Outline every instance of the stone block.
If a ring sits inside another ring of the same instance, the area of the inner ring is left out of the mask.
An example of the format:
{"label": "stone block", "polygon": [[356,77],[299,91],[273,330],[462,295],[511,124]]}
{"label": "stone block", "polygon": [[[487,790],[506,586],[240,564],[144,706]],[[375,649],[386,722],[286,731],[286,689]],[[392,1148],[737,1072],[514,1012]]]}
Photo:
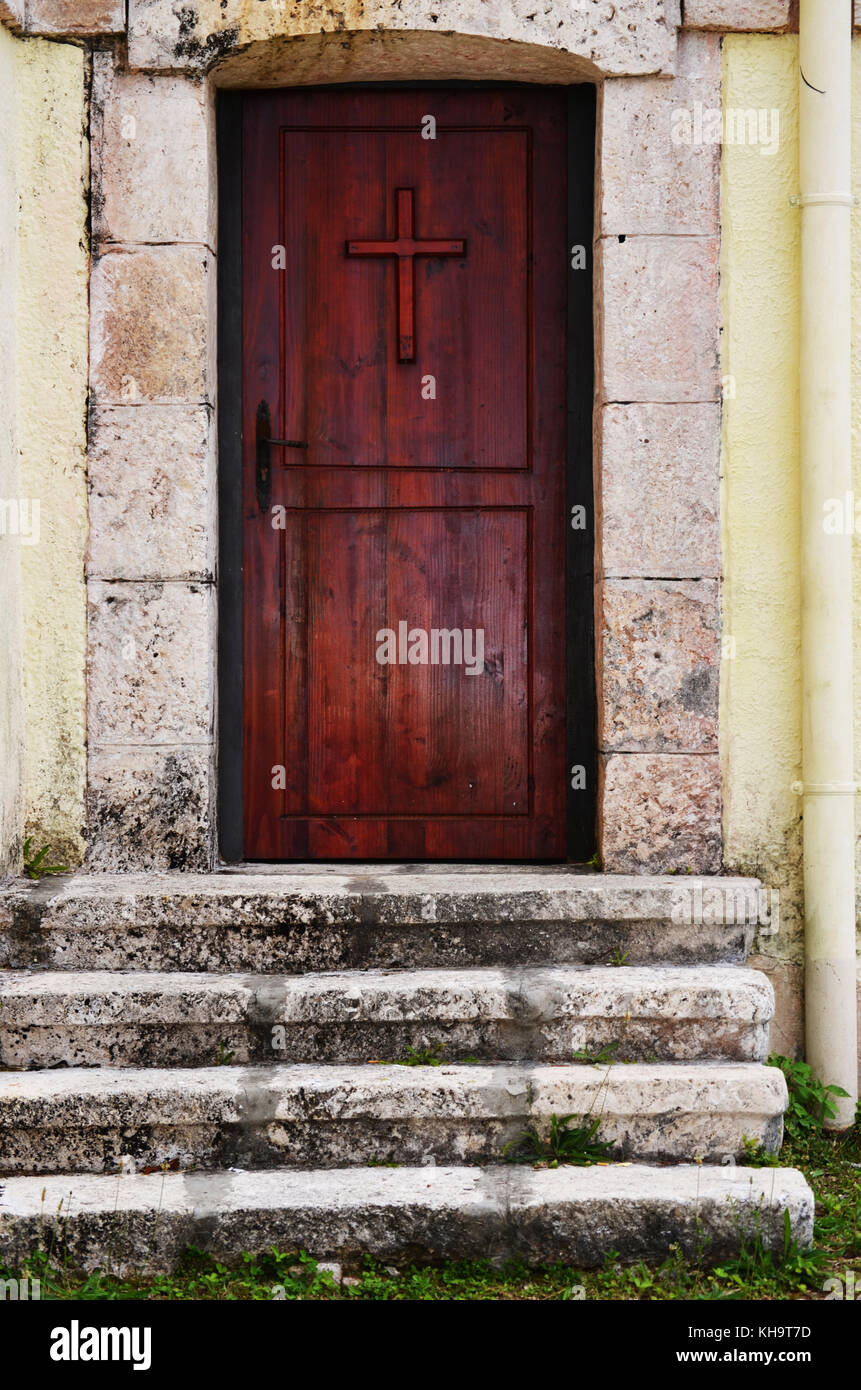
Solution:
{"label": "stone block", "polygon": [[90,749],[88,799],[88,867],[98,871],[205,870],[213,863],[213,819],[211,803],[212,751],[206,747],[130,747],[118,749]]}
{"label": "stone block", "polygon": [[[130,1154],[140,1168],[180,1160],[180,1167],[338,1166],[348,1152],[351,1165],[401,1163],[495,1162],[507,1141],[516,1141],[529,1123],[546,1132],[552,1114],[598,1114],[601,1140],[615,1144],[614,1157],[645,1162],[744,1159],[745,1141],[756,1140],[773,1152],[779,1146],[787,1086],[779,1068],[744,1064],[615,1065],[610,1072],[575,1064],[412,1067],[393,1065],[276,1065],[258,1069],[255,1082],[241,1066],[170,1067],[176,1031],[159,1017],[162,1050],[153,1038],[154,1068],[119,1070],[106,1066],[25,1070],[5,1076],[0,1111],[5,1173],[116,1172],[122,1157]],[[20,1021],[13,1029],[17,1039],[55,1032]],[[0,985],[14,1006],[23,1002],[12,981]],[[97,997],[112,1023],[116,997]],[[68,1009],[82,1005],[71,987]],[[220,1025],[233,1045],[236,1029]],[[0,1024],[4,1044],[14,1027]],[[88,995],[82,1013],[91,1012],[95,999]],[[207,1060],[218,1052],[218,1034]],[[33,1064],[24,1050],[24,1067]]]}
{"label": "stone block", "polygon": [[41,971],[0,982],[0,1062],[5,1067],[109,1066],[113,1067],[208,1066],[223,1037],[238,1063],[345,1064],[397,1058],[437,1043],[449,1060],[468,1055],[488,1061],[566,1062],[580,1050],[592,1054],[616,1046],[615,1062],[765,1061],[773,1002],[772,988],[760,973],[735,967],[590,969],[567,966],[554,969],[356,972],[275,976],[238,975]]}
{"label": "stone block", "polygon": [[710,237],[641,236],[630,238],[623,236],[601,239],[599,252],[603,290],[603,327],[600,360],[600,388],[603,401],[717,401],[719,390],[718,239]]}
{"label": "stone block", "polygon": [[611,754],[600,758],[601,850],[604,867],[609,873],[649,873],[673,871],[712,874],[719,872],[721,864],[721,818],[720,763],[717,755]]}
{"label": "stone block", "polygon": [[99,241],[134,243],[198,243],[214,248],[216,236],[216,188],[214,174],[214,112],[201,82],[181,77],[153,77],[116,71],[112,54],[95,53],[91,134],[93,154],[93,237]]}
{"label": "stone block", "polygon": [[215,628],[214,595],[211,586],[198,584],[127,584],[92,580],[88,586],[90,673],[88,712],[90,745],[204,743],[211,739],[213,722]]}
{"label": "stone block", "polygon": [[23,30],[25,23],[25,0],[0,0],[0,22],[15,31]]}
{"label": "stone block", "polygon": [[715,35],[687,33],[680,38],[677,76],[672,80],[657,77],[612,79],[604,85],[600,182],[600,226],[603,234],[684,234],[716,235],[719,227],[720,145],[679,142],[673,114],[683,109],[691,113],[692,124],[696,105],[721,110],[720,39]]}
{"label": "stone block", "polygon": [[126,11],[125,0],[26,0],[26,25],[28,33],[52,36],[79,36],[126,33]]}
{"label": "stone block", "polygon": [[[386,970],[447,969],[564,965],[601,966],[616,952],[632,965],[712,965],[740,963],[749,952],[755,916],[743,904],[758,901],[759,882],[752,879],[573,873],[551,866],[509,867],[416,865],[406,872],[396,866],[372,865],[293,865],[265,872],[161,873],[131,871],[80,875],[53,883],[50,898],[34,911],[35,886],[21,883],[0,893],[0,969],[127,970],[285,973]],[[735,905],[741,894],[742,910],[692,911],[708,891]],[[679,910],[679,883],[685,883],[684,911]]]}
{"label": "stone block", "polygon": [[182,245],[129,249],[107,245],[93,261],[91,280],[91,391],[97,403],[133,405],[148,401],[189,403],[214,400],[215,272],[213,255],[204,248]]}
{"label": "stone block", "polygon": [[717,582],[711,581],[617,580],[604,581],[600,586],[601,638],[603,653],[599,723],[599,747],[604,751],[663,752],[716,752],[718,726],[719,622]]}
{"label": "stone block", "polygon": [[213,414],[207,406],[107,406],[93,411],[90,423],[89,464],[89,508],[90,522],[88,570],[89,577],[115,580],[212,579],[215,571],[216,535],[216,452]]}
{"label": "stone block", "polygon": [[[537,7],[529,0],[491,6],[483,0],[438,0],[431,9],[421,0],[369,0],[359,5],[310,6],[298,0],[269,0],[265,4],[239,0],[189,0],[181,6],[174,0],[129,0],[129,65],[137,69],[204,71],[239,52],[245,78],[266,76],[277,86],[277,74],[269,66],[273,46],[281,53],[281,77],[309,55],[291,51],[285,40],[305,35],[315,37],[311,49],[318,57],[327,34],[338,40],[335,62],[346,60],[354,81],[393,76],[393,57],[402,47],[410,53],[410,65],[398,75],[505,79],[525,72],[523,65],[544,51],[545,80],[600,73],[672,72],[680,14],[679,0],[615,0],[614,4],[582,3]],[[332,80],[332,69],[320,65],[316,80]],[[304,71],[302,80],[314,80],[315,73]],[[351,32],[350,43],[343,44],[344,30]]]}
{"label": "stone block", "polygon": [[[750,956],[751,966],[761,972],[770,980],[775,994],[775,1012],[771,1021],[769,1051],[793,1058],[802,1058],[804,1049],[804,965],[762,954]],[[861,1073],[861,1055],[859,1055],[859,1073]]]}
{"label": "stone block", "polygon": [[272,1249],[305,1250],[316,1259],[356,1260],[359,1251],[386,1263],[487,1258],[488,1250],[531,1264],[559,1262],[578,1267],[603,1267],[611,1250],[621,1260],[659,1263],[674,1254],[713,1263],[733,1257],[756,1240],[766,1250],[783,1251],[787,1238],[807,1247],[813,1239],[814,1197],[801,1171],[713,1165],[562,1167],[542,1170],[502,1164],[495,1167],[418,1167],[175,1173],[128,1176],[81,1174],[76,1177],[68,1213],[69,1181],[66,1175],[13,1176],[6,1180],[0,1218],[0,1258],[11,1267],[21,1266],[36,1252],[60,1240],[71,1268],[104,1269],[106,1248],[118,1277],[180,1269],[192,1244],[230,1265],[239,1265],[244,1254],[265,1255]]}
{"label": "stone block", "polygon": [[686,27],[727,31],[784,31],[790,23],[791,0],[685,0],[684,21]]}
{"label": "stone block", "polygon": [[599,560],[605,576],[717,577],[720,573],[719,484],[721,415],[719,404],[610,404],[600,411],[601,509]]}

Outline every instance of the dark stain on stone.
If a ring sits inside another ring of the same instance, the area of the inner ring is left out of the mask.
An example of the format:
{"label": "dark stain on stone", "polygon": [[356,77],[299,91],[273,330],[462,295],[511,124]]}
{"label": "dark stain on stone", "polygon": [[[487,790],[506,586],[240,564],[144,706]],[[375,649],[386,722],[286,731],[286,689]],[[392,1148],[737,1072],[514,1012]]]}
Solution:
{"label": "dark stain on stone", "polygon": [[102,183],[102,173],[99,161],[94,161],[95,166],[91,174],[90,193],[90,226],[103,226],[104,220],[105,198]]}
{"label": "dark stain on stone", "polygon": [[116,789],[110,781],[98,791],[88,790],[90,849],[107,849],[111,870],[124,869],[131,865],[145,871],[179,870],[204,871],[209,868],[207,841],[207,813],[204,798],[196,784],[196,770],[192,761],[180,752],[166,756],[161,778],[155,785],[129,802],[121,783]]}
{"label": "dark stain on stone", "polygon": [[679,688],[679,697],[684,708],[689,711],[705,715],[713,714],[713,697],[715,690],[717,673],[716,668],[701,664],[685,676]]}
{"label": "dark stain on stone", "polygon": [[239,27],[235,25],[219,32],[210,34],[202,41],[197,36],[198,17],[195,8],[189,4],[180,8],[177,14],[179,25],[179,33],[174,49],[175,57],[206,66],[238,47]]}
{"label": "dark stain on stone", "polygon": [[384,877],[369,875],[355,875],[347,878],[344,886],[347,893],[353,893],[361,895],[361,906],[359,912],[360,920],[366,920],[372,924],[377,920],[373,912],[366,918],[364,911],[366,894],[385,893],[389,892],[389,886]]}
{"label": "dark stain on stone", "polygon": [[16,893],[12,911],[12,924],[9,934],[8,951],[2,953],[9,958],[3,962],[6,968],[19,969],[50,964],[50,952],[43,926],[43,920],[49,904],[61,884],[69,880],[66,876],[54,876],[53,881],[45,880],[22,887],[20,893]]}

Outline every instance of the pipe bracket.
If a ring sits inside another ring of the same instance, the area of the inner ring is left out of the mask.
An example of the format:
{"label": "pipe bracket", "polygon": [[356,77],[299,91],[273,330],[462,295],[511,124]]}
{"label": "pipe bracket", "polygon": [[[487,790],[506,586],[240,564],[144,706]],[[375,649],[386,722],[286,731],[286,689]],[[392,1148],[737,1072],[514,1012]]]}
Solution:
{"label": "pipe bracket", "polygon": [[850,193],[836,192],[834,193],[817,193],[790,195],[789,200],[790,206],[797,207],[824,205],[832,205],[852,207],[858,206],[859,199]]}
{"label": "pipe bracket", "polygon": [[821,783],[794,781],[789,789],[797,796],[820,795],[840,795],[853,796],[857,794],[860,788],[858,782],[825,782]]}

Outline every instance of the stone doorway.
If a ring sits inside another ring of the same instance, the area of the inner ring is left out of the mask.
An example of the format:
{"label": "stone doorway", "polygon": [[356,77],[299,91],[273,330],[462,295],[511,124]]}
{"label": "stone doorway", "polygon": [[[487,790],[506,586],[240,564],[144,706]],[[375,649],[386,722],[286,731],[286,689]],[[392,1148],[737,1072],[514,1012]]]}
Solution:
{"label": "stone doorway", "polygon": [[[721,860],[717,698],[719,603],[718,465],[720,430],[717,290],[719,151],[666,144],[671,112],[713,91],[719,105],[719,39],[691,33],[649,49],[644,36],[606,30],[561,52],[537,42],[426,32],[352,36],[346,52],[343,35],[270,37],[244,46],[225,35],[216,47],[159,47],[136,30],[131,71],[120,51],[94,53],[92,338],[90,433],[88,856],[91,869],[212,869],[221,857],[241,859],[243,849],[218,838],[237,788],[218,740],[230,684],[230,669],[218,685],[216,659],[233,650],[230,624],[217,615],[216,587],[234,583],[236,559],[217,532],[217,472],[229,402],[217,398],[218,175],[215,107],[239,88],[428,78],[590,84],[598,87],[596,226],[581,237],[588,269],[581,282],[595,288],[597,366],[594,408],[582,410],[595,441],[595,666],[579,673],[597,687],[597,767],[589,789],[597,798],[598,847],[604,866],[611,871],[718,870]],[[585,762],[567,752],[568,768]]]}

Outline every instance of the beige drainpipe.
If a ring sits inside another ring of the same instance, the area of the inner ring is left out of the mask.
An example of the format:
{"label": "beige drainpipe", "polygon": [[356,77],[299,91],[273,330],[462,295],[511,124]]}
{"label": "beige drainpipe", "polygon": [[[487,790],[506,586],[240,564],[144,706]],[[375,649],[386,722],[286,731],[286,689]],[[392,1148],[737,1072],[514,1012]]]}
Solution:
{"label": "beige drainpipe", "polygon": [[806,1051],[815,1074],[824,1084],[836,1083],[849,1093],[829,1127],[839,1129],[852,1125],[857,1097],[857,1027],[855,937],[853,686],[852,534],[830,535],[823,528],[824,503],[851,494],[850,336],[851,80],[852,0],[800,0],[800,66],[801,344],[800,372],[803,745],[803,836],[805,923]]}

